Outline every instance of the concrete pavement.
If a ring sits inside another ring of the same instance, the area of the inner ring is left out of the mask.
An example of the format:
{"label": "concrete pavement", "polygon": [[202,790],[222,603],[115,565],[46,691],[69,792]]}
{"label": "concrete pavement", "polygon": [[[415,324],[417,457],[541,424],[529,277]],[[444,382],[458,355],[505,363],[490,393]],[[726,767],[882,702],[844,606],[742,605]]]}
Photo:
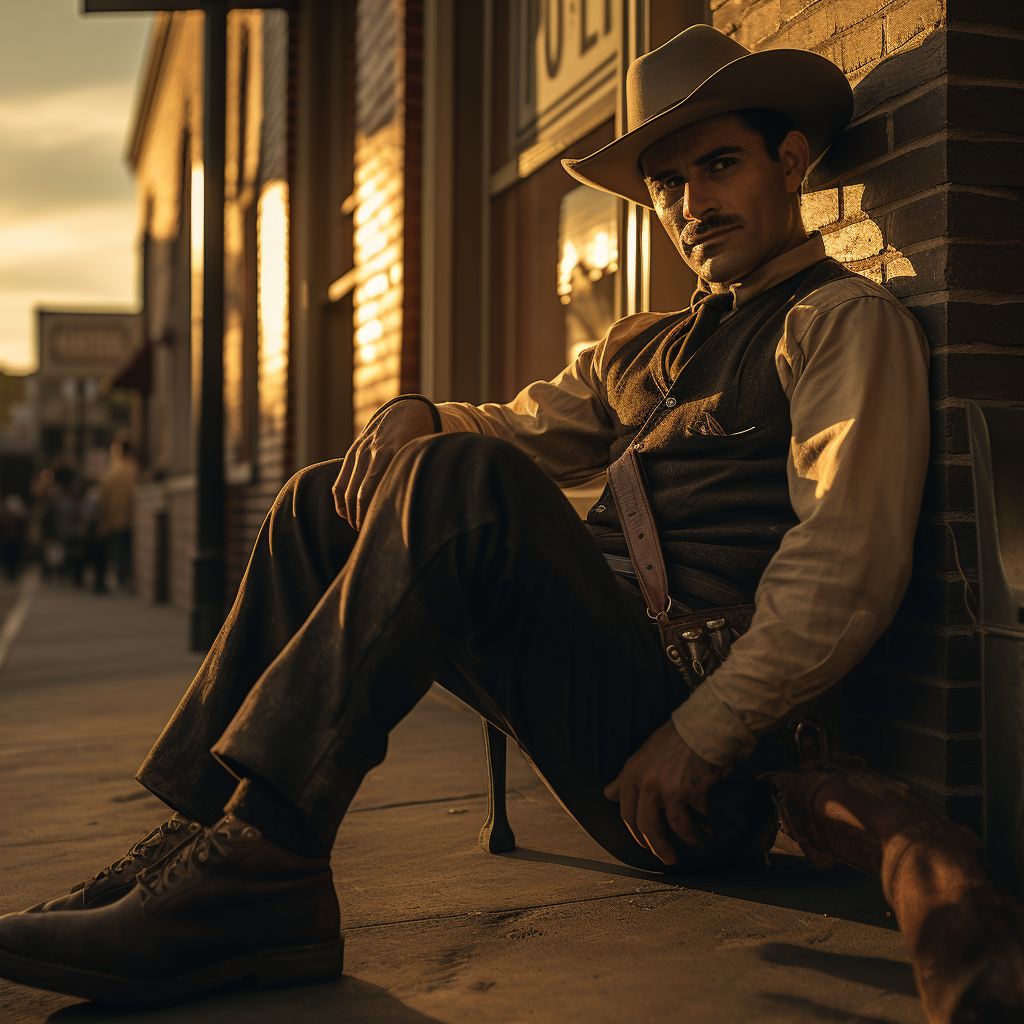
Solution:
{"label": "concrete pavement", "polygon": [[[683,878],[642,873],[615,863],[564,813],[519,755],[510,753],[509,812],[520,846],[511,856],[490,857],[475,843],[487,802],[479,719],[442,691],[431,695],[395,730],[388,761],[368,777],[339,835],[333,863],[347,936],[345,977],[336,983],[270,992],[228,991],[183,1008],[130,1013],[0,982],[0,1022],[105,1022],[154,1024],[246,1022],[417,1024],[678,1021],[709,1024],[834,1022],[838,1024],[920,1024],[924,1021],[902,942],[874,882],[852,871],[817,872],[787,853],[773,852],[769,867]],[[201,662],[185,650],[186,616],[127,597],[106,597],[46,584],[36,591],[0,673],[1,913],[57,895],[116,857],[165,816],[163,806],[133,781],[132,774]]]}

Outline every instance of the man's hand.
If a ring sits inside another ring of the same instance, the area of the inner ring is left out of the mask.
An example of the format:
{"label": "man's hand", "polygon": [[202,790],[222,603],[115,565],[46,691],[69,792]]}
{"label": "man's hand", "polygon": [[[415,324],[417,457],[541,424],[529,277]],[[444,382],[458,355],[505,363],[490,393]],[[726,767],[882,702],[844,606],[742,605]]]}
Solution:
{"label": "man's hand", "polygon": [[435,433],[430,407],[421,401],[411,399],[394,404],[356,439],[345,456],[341,470],[332,488],[337,513],[357,530],[361,528],[368,508],[382,477],[401,448],[413,439]]}
{"label": "man's hand", "polygon": [[666,865],[676,863],[676,854],[665,827],[665,821],[678,836],[691,845],[700,845],[703,837],[691,818],[691,809],[703,815],[708,815],[707,793],[713,783],[726,774],[726,769],[708,762],[695,753],[680,736],[673,722],[669,720],[655,731],[629,759],[618,777],[604,789],[604,795],[611,800],[619,800],[622,818],[639,844],[649,849]]}

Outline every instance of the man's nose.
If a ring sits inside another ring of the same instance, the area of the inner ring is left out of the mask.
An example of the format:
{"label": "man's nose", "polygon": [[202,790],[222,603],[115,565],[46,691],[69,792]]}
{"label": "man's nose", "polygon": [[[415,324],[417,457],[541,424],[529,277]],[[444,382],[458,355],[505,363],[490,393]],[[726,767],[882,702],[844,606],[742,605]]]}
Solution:
{"label": "man's nose", "polygon": [[688,221],[701,221],[716,210],[713,199],[707,191],[700,188],[688,180],[684,189],[683,212],[684,219]]}

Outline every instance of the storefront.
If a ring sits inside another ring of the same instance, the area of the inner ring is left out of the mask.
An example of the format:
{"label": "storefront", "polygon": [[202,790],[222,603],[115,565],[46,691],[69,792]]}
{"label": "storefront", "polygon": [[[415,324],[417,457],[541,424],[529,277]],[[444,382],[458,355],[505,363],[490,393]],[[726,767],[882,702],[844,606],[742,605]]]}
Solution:
{"label": "storefront", "polygon": [[424,179],[424,316],[421,354],[423,389],[433,397],[505,401],[531,380],[552,377],[621,316],[644,309],[678,309],[687,304],[694,282],[662,231],[645,210],[576,183],[561,167],[560,158],[583,155],[609,142],[623,130],[624,71],[630,60],[704,17],[703,2],[583,0],[498,0],[481,6],[442,2],[428,4],[425,30]]}

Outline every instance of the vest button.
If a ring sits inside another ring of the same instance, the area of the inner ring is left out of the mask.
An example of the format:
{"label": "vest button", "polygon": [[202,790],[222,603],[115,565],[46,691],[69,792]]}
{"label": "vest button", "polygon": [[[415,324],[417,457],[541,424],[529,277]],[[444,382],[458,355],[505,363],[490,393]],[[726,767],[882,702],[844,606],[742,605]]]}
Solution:
{"label": "vest button", "polygon": [[664,402],[665,407],[670,409],[675,407],[677,404],[677,400],[672,397],[667,397]]}
{"label": "vest button", "polygon": [[606,505],[600,504],[594,507],[593,511],[596,513],[603,513],[606,509]]}

